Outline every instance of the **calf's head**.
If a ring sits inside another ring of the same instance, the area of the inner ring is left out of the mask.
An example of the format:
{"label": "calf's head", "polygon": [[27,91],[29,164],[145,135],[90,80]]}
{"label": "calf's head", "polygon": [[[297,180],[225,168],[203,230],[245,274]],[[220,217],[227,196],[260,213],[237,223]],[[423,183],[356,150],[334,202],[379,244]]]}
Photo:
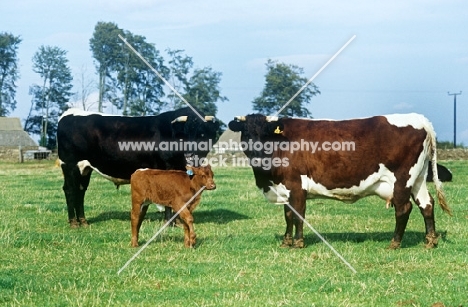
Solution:
{"label": "calf's head", "polygon": [[208,166],[202,166],[198,167],[188,166],[186,167],[189,174],[191,178],[192,186],[193,186],[199,189],[203,186],[208,190],[212,190],[216,189],[216,185],[213,178],[214,176],[210,165],[206,165]]}

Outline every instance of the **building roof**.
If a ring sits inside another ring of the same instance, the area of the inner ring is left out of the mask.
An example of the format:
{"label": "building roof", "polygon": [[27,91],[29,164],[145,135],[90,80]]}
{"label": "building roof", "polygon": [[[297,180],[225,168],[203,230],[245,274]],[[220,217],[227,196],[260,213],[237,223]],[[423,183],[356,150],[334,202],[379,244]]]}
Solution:
{"label": "building roof", "polygon": [[23,131],[23,128],[22,128],[20,119],[15,117],[15,118],[4,117],[0,117],[0,131],[19,131],[17,130]]}
{"label": "building roof", "polygon": [[20,119],[16,118],[0,117],[0,146],[24,146],[22,147],[31,146],[38,146],[38,144],[23,130]]}

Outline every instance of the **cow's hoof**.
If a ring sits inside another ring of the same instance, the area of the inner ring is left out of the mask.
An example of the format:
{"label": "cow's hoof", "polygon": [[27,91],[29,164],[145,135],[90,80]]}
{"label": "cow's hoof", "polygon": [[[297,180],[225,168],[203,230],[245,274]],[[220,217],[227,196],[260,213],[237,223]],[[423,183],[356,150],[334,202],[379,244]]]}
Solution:
{"label": "cow's hoof", "polygon": [[288,248],[292,246],[293,242],[292,237],[288,236],[285,236],[281,245],[279,246],[282,248]]}
{"label": "cow's hoof", "polygon": [[388,248],[388,249],[395,250],[400,248],[401,244],[401,242],[394,241],[393,238],[392,240]]}
{"label": "cow's hoof", "polygon": [[79,228],[80,226],[80,225],[77,219],[75,218],[71,219],[69,219],[70,228]]}
{"label": "cow's hoof", "polygon": [[426,235],[425,240],[426,243],[425,248],[427,248],[428,249],[437,247],[438,243],[438,238],[437,234],[433,233]]}
{"label": "cow's hoof", "polygon": [[297,239],[299,240],[294,240],[293,247],[294,248],[303,248],[305,247],[304,240],[302,239]]}
{"label": "cow's hoof", "polygon": [[80,218],[79,221],[82,227],[88,227],[89,225],[86,219],[84,218]]}

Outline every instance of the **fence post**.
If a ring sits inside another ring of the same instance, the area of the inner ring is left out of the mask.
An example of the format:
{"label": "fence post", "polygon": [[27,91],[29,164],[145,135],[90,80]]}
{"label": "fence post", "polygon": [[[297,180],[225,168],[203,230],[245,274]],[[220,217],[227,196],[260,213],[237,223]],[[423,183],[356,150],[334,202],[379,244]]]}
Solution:
{"label": "fence post", "polygon": [[19,146],[19,162],[22,163],[24,162],[22,148],[20,144]]}

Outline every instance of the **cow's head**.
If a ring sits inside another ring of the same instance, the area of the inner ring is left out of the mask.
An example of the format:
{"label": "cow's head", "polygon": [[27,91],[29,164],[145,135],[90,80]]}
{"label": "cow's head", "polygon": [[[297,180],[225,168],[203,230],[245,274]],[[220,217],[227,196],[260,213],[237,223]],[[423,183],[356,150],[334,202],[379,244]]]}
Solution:
{"label": "cow's head", "polygon": [[282,123],[282,120],[276,117],[266,116],[259,114],[252,114],[245,116],[237,116],[229,123],[229,127],[232,131],[241,132],[241,142],[251,143],[253,146],[249,146],[244,152],[249,158],[261,158],[271,154],[265,153],[265,150],[257,150],[261,146],[254,146],[256,144],[263,144],[266,142],[279,142],[284,140],[282,134],[284,127]]}
{"label": "cow's head", "polygon": [[202,118],[190,110],[187,112],[183,112],[189,115],[182,115],[178,116],[171,122],[173,139],[177,141],[182,140],[186,150],[184,150],[186,158],[191,160],[191,164],[197,165],[197,161],[207,156],[211,149],[211,146],[216,143],[220,122],[213,116],[208,116],[202,115]]}

